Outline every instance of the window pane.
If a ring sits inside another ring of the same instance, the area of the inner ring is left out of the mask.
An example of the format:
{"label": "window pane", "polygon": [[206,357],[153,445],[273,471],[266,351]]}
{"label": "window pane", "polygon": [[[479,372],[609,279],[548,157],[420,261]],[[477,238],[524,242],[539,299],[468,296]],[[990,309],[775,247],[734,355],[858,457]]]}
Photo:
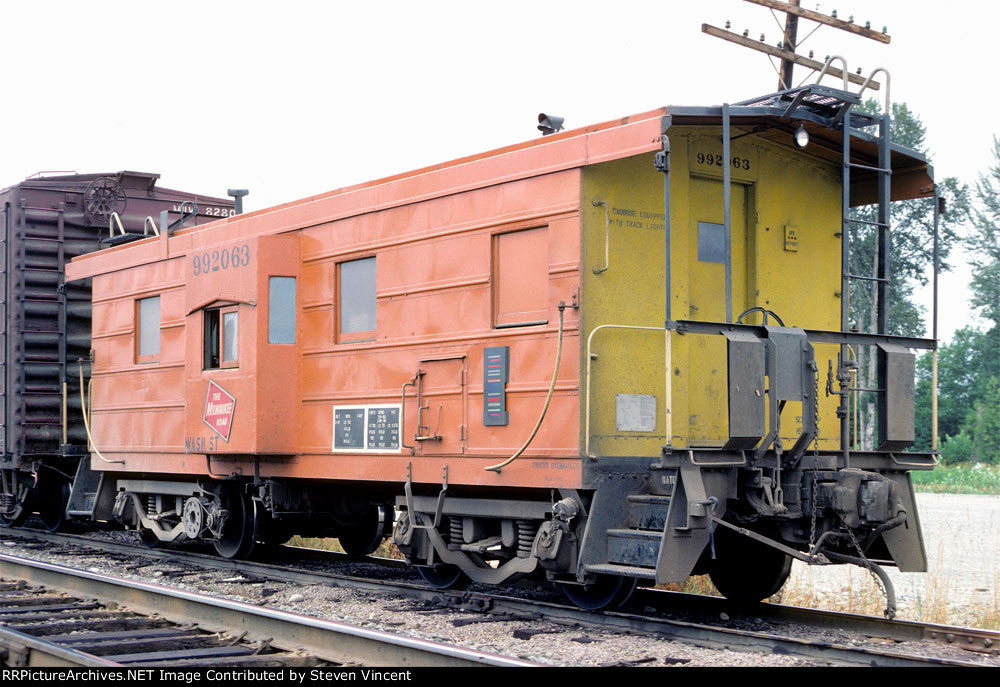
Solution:
{"label": "window pane", "polygon": [[158,355],[160,351],[160,297],[154,297],[139,300],[138,355],[143,356]]}
{"label": "window pane", "polygon": [[268,343],[273,344],[295,344],[295,304],[296,298],[294,277],[270,277],[269,296],[269,320]]}
{"label": "window pane", "polygon": [[238,349],[237,345],[238,337],[238,312],[228,312],[223,314],[223,362],[230,362],[238,360]]}
{"label": "window pane", "polygon": [[342,263],[340,267],[340,333],[366,332],[376,330],[376,291],[375,258],[367,258],[360,260]]}

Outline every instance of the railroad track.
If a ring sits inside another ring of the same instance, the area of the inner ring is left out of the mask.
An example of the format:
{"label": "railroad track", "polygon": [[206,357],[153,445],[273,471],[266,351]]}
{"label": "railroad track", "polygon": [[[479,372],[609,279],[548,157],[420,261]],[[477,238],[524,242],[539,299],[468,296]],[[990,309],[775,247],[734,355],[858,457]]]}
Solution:
{"label": "railroad track", "polygon": [[11,666],[166,666],[187,668],[209,666],[241,667],[390,666],[422,667],[461,666],[527,666],[531,663],[465,648],[358,627],[153,584],[0,554],[0,644],[3,648],[3,664]]}
{"label": "railroad track", "polygon": [[561,604],[494,594],[430,590],[415,584],[374,580],[250,561],[234,561],[181,550],[154,550],[75,536],[21,531],[16,536],[68,546],[91,547],[114,554],[150,557],[175,567],[226,570],[253,578],[290,582],[295,584],[335,586],[410,599],[509,618],[542,619],[557,625],[573,625],[616,632],[648,634],[707,647],[782,653],[836,664],[894,666],[979,665],[971,653],[968,659],[915,655],[891,645],[909,642],[933,642],[996,655],[1000,646],[1000,633],[905,621],[890,621],[873,617],[763,604],[753,609],[753,616],[772,625],[803,625],[849,631],[880,640],[880,646],[851,646],[785,636],[772,632],[719,626],[717,619],[722,612],[734,613],[731,605],[723,599],[652,590],[640,590],[639,605],[701,619],[716,618],[711,622],[624,613],[591,613]]}

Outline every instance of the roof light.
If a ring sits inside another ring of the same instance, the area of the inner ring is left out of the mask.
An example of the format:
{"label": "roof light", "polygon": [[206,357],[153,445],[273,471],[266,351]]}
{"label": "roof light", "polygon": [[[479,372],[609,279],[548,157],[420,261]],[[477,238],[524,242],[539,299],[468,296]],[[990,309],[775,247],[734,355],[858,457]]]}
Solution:
{"label": "roof light", "polygon": [[805,148],[809,141],[809,134],[801,123],[799,127],[794,134],[794,140],[796,144],[799,148]]}

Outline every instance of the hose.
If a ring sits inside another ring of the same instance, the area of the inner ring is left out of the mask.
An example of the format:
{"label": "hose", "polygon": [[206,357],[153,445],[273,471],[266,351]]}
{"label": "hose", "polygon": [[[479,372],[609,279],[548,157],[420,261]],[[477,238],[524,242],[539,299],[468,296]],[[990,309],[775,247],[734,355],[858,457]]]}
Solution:
{"label": "hose", "polygon": [[92,435],[88,417],[88,407],[84,389],[84,379],[82,361],[79,361],[80,383],[81,409],[88,439],[95,454],[102,460],[108,463],[117,464],[125,464],[125,460],[110,460],[104,457],[98,449]]}
{"label": "hose", "polygon": [[525,442],[518,451],[502,463],[484,468],[485,470],[499,473],[501,469],[514,461],[528,448],[541,426],[550,404],[556,384],[563,344],[564,318],[564,311],[567,306],[564,302],[560,302],[558,307],[559,313],[558,342],[555,363],[552,378],[544,406],[534,428]]}

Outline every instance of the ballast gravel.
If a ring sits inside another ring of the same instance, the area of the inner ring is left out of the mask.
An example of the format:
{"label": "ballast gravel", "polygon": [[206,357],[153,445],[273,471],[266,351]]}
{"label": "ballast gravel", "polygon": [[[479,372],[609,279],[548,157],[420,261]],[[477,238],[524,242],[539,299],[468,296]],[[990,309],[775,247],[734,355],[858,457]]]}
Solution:
{"label": "ballast gravel", "polygon": [[[447,608],[420,601],[319,585],[305,585],[247,578],[229,571],[181,570],[173,563],[149,559],[123,561],[104,554],[61,554],[47,546],[27,545],[17,538],[5,538],[0,551],[21,556],[164,585],[394,633],[453,644],[555,666],[595,666],[679,667],[824,666],[828,663],[765,652],[700,647],[668,639],[595,630],[540,620],[517,619]],[[976,549],[978,554],[946,569],[951,603],[961,605],[968,594],[996,594],[996,541],[984,542],[981,536],[969,542],[965,534],[997,531],[993,529],[968,528],[969,522],[996,522],[1000,497],[942,497],[922,494],[917,497],[931,561],[931,575],[922,577],[923,584],[931,584],[927,577],[943,574],[945,562],[957,559],[961,552],[951,548]],[[775,627],[758,618],[731,620],[720,613],[718,623],[746,630],[760,630],[843,646],[859,646],[884,641],[840,631],[801,627]],[[804,578],[819,599],[858,593],[873,582],[861,571],[838,566]],[[413,581],[412,573],[387,570],[364,564],[324,563],[308,562],[302,566],[361,576],[401,577]],[[930,643],[912,649],[935,656],[1000,666],[1000,656],[974,653]],[[928,601],[927,593],[899,584],[901,608]],[[134,543],[134,533],[106,532],[101,536]],[[789,583],[802,584],[801,571]]]}
{"label": "ballast gravel", "polygon": [[25,546],[20,540],[5,539],[1,552],[41,561],[57,563],[101,573],[198,592],[268,608],[273,608],[375,629],[386,632],[464,646],[486,652],[554,666],[643,666],[647,667],[714,666],[824,666],[828,663],[769,653],[706,648],[661,638],[592,630],[540,620],[513,619],[440,607],[426,602],[362,592],[342,588],[247,579],[231,572],[207,570],[179,571],[174,564],[158,561],[129,570],[142,561],[131,563],[110,560],[106,554],[84,555],[64,555],[33,546]]}

